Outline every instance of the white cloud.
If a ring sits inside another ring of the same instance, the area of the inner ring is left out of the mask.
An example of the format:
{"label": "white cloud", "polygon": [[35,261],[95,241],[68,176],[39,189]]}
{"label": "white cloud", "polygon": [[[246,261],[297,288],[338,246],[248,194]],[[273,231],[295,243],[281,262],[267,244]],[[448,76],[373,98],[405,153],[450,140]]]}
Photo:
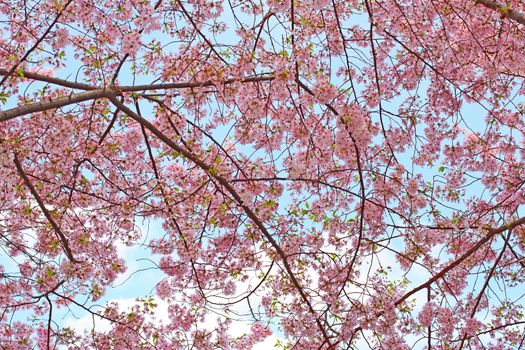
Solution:
{"label": "white cloud", "polygon": [[[78,333],[88,332],[94,329],[100,332],[108,332],[112,327],[111,322],[98,316],[89,313],[79,318],[67,318],[63,327],[70,327]],[[168,304],[164,301],[157,298],[153,301],[157,306],[155,307],[153,315],[146,315],[146,321],[158,321],[160,322],[169,320],[168,313]],[[126,299],[118,299],[110,300],[109,303],[116,303],[120,312],[128,311],[135,305],[139,304],[140,302],[132,298],[128,298]]]}
{"label": "white cloud", "polygon": [[252,350],[262,350],[273,349],[277,349],[279,348],[275,346],[277,341],[279,338],[274,334],[273,334],[267,338],[262,342],[255,345]]}

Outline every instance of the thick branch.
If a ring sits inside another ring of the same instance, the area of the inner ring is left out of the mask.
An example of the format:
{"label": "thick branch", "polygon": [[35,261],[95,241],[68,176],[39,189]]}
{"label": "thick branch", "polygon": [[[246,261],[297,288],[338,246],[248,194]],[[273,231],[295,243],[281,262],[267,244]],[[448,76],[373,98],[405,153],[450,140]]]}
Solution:
{"label": "thick branch", "polygon": [[515,11],[504,6],[494,1],[488,0],[476,0],[476,3],[484,6],[493,10],[498,11],[502,18],[509,18],[525,26],[525,16],[519,12]]}
{"label": "thick branch", "polygon": [[[88,90],[94,90],[98,88],[91,85],[80,83],[70,81],[38,73],[39,72],[31,72],[23,69],[22,74],[22,78],[26,78],[30,79],[49,83],[61,86],[75,89]],[[5,76],[9,74],[8,70],[4,68],[0,68],[0,75]]]}
{"label": "thick branch", "polygon": [[[153,90],[180,89],[187,88],[194,88],[210,86],[221,84],[228,85],[240,80],[231,78],[219,83],[211,81],[197,82],[187,82],[145,85],[101,88],[94,89],[94,87],[87,86],[92,90],[75,94],[49,101],[42,101],[20,106],[4,111],[0,111],[0,122],[6,121],[24,115],[62,107],[69,105],[99,98],[119,95],[122,92],[131,92]],[[249,77],[239,81],[243,83],[269,81],[276,78],[272,75],[259,76]]]}
{"label": "thick branch", "polygon": [[90,100],[97,99],[103,97],[107,97],[109,90],[107,89],[99,89],[71,95],[49,101],[41,101],[13,108],[6,111],[0,111],[0,122],[3,122],[24,115],[58,108],[77,103]]}
{"label": "thick branch", "polygon": [[215,81],[196,81],[173,83],[153,84],[143,85],[129,86],[125,86],[119,87],[119,91],[125,92],[159,90],[173,89],[192,88],[204,87],[217,85],[221,84],[228,85],[238,81],[243,82],[241,83],[256,82],[271,81],[275,79],[275,75],[271,74],[261,75],[249,77],[242,79],[235,79],[233,78],[227,79],[221,82]]}

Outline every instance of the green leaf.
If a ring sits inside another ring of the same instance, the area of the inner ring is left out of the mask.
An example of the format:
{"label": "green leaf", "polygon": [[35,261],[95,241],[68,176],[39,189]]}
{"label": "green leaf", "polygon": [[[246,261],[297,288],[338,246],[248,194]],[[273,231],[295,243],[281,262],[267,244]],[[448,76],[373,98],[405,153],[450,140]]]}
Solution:
{"label": "green leaf", "polygon": [[2,104],[6,104],[7,102],[7,98],[8,100],[9,95],[5,94],[7,93],[1,92],[0,93],[0,101]]}
{"label": "green leaf", "polygon": [[23,69],[23,67],[19,67],[16,71],[17,75],[22,78],[24,78]]}

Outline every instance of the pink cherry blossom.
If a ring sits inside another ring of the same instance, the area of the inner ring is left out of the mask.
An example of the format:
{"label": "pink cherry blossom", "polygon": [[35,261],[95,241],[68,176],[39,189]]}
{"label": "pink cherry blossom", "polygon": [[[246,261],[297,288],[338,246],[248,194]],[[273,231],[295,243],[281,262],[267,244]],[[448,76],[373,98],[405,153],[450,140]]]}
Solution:
{"label": "pink cherry blossom", "polygon": [[[513,1],[312,1],[131,1],[72,0],[33,2],[14,0],[0,3],[0,341],[1,349],[247,349],[268,346],[299,349],[410,348],[505,349],[523,344],[525,260],[525,143],[524,95],[525,3]],[[90,319],[86,332],[73,326]]]}

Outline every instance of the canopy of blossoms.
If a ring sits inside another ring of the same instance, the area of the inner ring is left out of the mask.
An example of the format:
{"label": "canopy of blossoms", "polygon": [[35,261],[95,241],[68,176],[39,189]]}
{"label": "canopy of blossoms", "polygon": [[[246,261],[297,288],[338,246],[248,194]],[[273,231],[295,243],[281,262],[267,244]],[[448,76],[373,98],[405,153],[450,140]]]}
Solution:
{"label": "canopy of blossoms", "polygon": [[[525,3],[520,0],[358,0],[154,0],[0,0],[0,349],[250,349],[261,343],[284,349],[510,349],[525,345],[524,289],[525,269],[525,122]],[[152,271],[162,276],[136,293],[137,299],[125,309],[109,296],[119,277],[130,273],[130,262],[119,247],[139,249],[149,271],[131,271],[143,277]],[[107,326],[76,329],[63,320],[81,313]],[[144,220],[159,223],[159,229],[148,235],[143,228]],[[239,323],[247,325],[245,333],[234,332]]]}

